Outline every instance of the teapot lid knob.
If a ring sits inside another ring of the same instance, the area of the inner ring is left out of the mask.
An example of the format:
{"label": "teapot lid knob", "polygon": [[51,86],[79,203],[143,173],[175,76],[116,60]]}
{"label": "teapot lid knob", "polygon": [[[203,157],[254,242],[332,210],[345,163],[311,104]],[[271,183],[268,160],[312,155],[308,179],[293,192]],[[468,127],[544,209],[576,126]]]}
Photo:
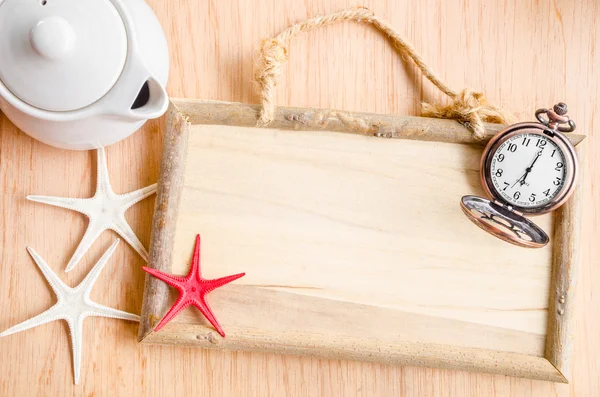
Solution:
{"label": "teapot lid knob", "polygon": [[76,39],[76,34],[69,22],[62,18],[57,16],[52,16],[38,22],[30,31],[30,42],[38,54],[50,60],[58,60],[63,59],[71,53],[74,47]]}

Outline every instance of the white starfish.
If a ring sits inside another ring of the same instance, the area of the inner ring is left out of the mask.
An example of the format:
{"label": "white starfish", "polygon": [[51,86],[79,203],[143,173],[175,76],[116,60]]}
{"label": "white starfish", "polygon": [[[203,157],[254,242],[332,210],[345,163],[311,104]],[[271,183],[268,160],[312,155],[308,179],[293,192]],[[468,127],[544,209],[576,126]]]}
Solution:
{"label": "white starfish", "polygon": [[93,316],[115,318],[139,322],[139,316],[97,304],[90,299],[90,292],[101,271],[117,247],[119,240],[117,240],[104,254],[87,276],[77,287],[72,288],[63,283],[40,256],[32,248],[27,248],[30,254],[44,275],[57,297],[57,303],[48,310],[1,333],[0,338],[28,329],[57,320],[63,320],[67,321],[70,331],[72,347],[75,385],[79,383],[81,359],[83,321],[86,317]]}
{"label": "white starfish", "polygon": [[88,227],[81,241],[67,265],[65,272],[72,270],[79,262],[102,232],[106,230],[113,230],[132,246],[142,257],[147,263],[148,259],[148,252],[125,219],[125,211],[138,202],[148,197],[156,192],[156,184],[125,194],[119,195],[113,192],[110,183],[104,148],[99,148],[97,152],[97,187],[94,196],[88,199],[70,198],[30,195],[27,199],[33,201],[43,203],[76,211],[86,215],[89,219]]}

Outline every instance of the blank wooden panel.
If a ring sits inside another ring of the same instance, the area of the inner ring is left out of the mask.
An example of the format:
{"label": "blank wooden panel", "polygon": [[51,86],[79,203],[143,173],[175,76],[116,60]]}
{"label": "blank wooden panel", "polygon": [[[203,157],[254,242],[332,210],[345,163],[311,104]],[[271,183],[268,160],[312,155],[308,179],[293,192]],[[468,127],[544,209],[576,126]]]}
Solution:
{"label": "blank wooden panel", "polygon": [[[297,344],[305,336],[318,336],[325,341],[347,338],[391,342],[414,341],[455,346],[476,347],[542,356],[549,294],[552,244],[542,249],[526,249],[512,246],[481,231],[463,215],[458,205],[462,194],[482,194],[479,181],[479,162],[482,146],[386,139],[320,131],[288,131],[229,126],[193,125],[190,129],[183,190],[176,228],[171,272],[185,275],[191,258],[195,234],[202,234],[202,273],[209,278],[245,271],[247,275],[234,284],[212,294],[210,302],[227,332],[255,330]],[[199,315],[189,309],[175,321],[185,323],[204,323]],[[552,216],[535,217],[535,221],[550,234],[552,230]]]}

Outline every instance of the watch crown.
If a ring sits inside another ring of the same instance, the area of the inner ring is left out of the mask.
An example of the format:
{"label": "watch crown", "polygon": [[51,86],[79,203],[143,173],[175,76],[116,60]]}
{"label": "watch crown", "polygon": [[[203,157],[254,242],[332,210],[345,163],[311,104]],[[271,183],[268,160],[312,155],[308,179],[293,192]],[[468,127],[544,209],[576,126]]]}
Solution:
{"label": "watch crown", "polygon": [[557,103],[559,104],[554,105],[553,109],[555,113],[561,116],[565,115],[566,114],[568,109],[566,104],[562,102]]}

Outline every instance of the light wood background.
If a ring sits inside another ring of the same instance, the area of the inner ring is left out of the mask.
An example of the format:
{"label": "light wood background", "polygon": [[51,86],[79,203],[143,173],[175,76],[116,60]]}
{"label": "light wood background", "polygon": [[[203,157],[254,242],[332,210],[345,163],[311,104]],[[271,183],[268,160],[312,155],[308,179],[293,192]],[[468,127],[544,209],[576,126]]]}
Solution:
{"label": "light wood background", "polygon": [[[600,195],[596,158],[600,147],[594,115],[600,86],[598,39],[599,6],[592,0],[578,2],[424,1],[386,1],[361,3],[387,19],[414,44],[426,60],[455,90],[468,86],[485,91],[490,100],[513,111],[521,120],[530,120],[535,109],[564,99],[581,132],[589,136],[583,147],[590,161],[584,175],[584,226],[577,304],[573,381],[569,386],[482,374],[250,353],[237,353],[137,344],[137,324],[98,318],[86,320],[81,385],[73,387],[69,340],[65,323],[53,323],[0,340],[0,396],[57,395],[73,396],[129,395],[263,395],[540,396],[597,396],[600,389],[600,295],[593,290],[600,276],[596,261],[600,254],[600,215],[593,203]],[[115,238],[111,232],[104,234],[78,267],[68,275],[61,272],[85,230],[86,220],[80,214],[24,201],[27,193],[84,197],[93,194],[95,171],[93,152],[65,152],[34,141],[0,117],[0,330],[44,311],[54,302],[51,290],[25,251],[26,245],[35,248],[69,285],[76,285]],[[291,23],[313,15],[356,5],[344,0],[258,1],[150,0],[170,39],[172,68],[169,89],[170,95],[256,103],[252,78],[253,50],[260,38],[274,34]],[[391,49],[387,41],[370,27],[349,23],[308,34],[292,43],[290,61],[278,90],[280,104],[417,115],[420,100],[440,99],[440,95]],[[111,179],[116,192],[127,192],[156,181],[161,143],[161,121],[154,121],[132,137],[107,149]],[[139,313],[144,279],[141,259],[123,243],[100,277],[91,296],[100,303]],[[149,243],[153,198],[131,209],[127,216],[145,244]]]}

